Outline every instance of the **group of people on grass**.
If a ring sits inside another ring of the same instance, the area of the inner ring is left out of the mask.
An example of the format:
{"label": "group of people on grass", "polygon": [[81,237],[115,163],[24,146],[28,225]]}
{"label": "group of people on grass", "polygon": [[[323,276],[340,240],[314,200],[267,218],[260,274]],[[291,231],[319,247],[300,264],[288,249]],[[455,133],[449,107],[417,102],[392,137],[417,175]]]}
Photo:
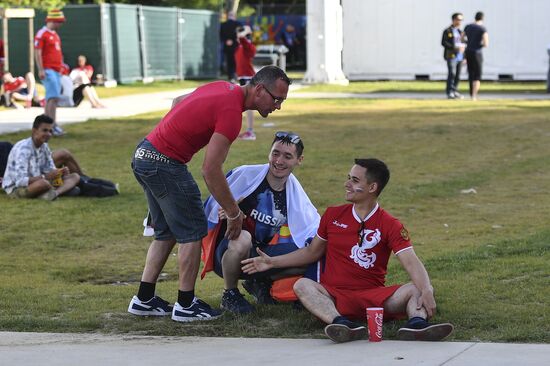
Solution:
{"label": "group of people on grass", "polygon": [[[405,340],[441,340],[453,332],[451,323],[433,324],[429,322],[436,309],[434,290],[426,269],[416,255],[407,230],[402,223],[380,207],[377,200],[389,180],[390,173],[385,163],[375,158],[356,158],[341,189],[348,204],[329,207],[321,217],[292,171],[303,162],[304,142],[301,136],[289,131],[279,131],[274,135],[266,164],[239,166],[224,176],[223,165],[232,144],[239,135],[243,111],[255,110],[264,118],[281,107],[286,98],[291,81],[282,70],[274,66],[266,66],[260,70],[243,86],[221,80],[206,84],[189,94],[176,98],[171,109],[160,122],[137,146],[132,162],[132,169],[146,196],[154,239],[149,248],[138,292],[129,303],[128,312],[138,316],[170,316],[175,321],[184,322],[215,319],[223,313],[195,296],[195,285],[202,253],[204,264],[203,275],[212,270],[224,279],[224,288],[221,298],[221,309],[236,314],[249,314],[256,310],[238,289],[239,279],[258,304],[274,304],[273,297],[298,300],[300,305],[327,324],[325,334],[336,343],[362,339],[367,333],[364,323],[366,307],[384,307],[386,320],[408,318],[407,323],[398,330],[398,338]],[[177,300],[172,304],[156,294],[157,279],[176,243],[179,275]],[[203,205],[199,189],[187,167],[193,156],[208,144],[200,171],[211,195]],[[393,251],[412,281],[402,285],[385,286],[388,259]]]}
{"label": "group of people on grass", "polygon": [[45,89],[45,98],[40,98],[37,91],[34,75],[30,72],[23,76],[14,76],[8,70],[2,77],[2,97],[6,106],[13,106],[18,108],[36,106],[44,106],[45,110],[44,114],[48,116],[54,121],[53,136],[60,136],[64,134],[63,130],[56,122],[56,107],[77,107],[86,96],[93,108],[105,108],[92,84],[94,71],[93,67],[87,63],[87,58],[83,55],[78,56],[76,65],[72,70],[64,61],[61,44],[61,40],[57,32],[66,20],[62,10],[55,9],[48,12],[46,18],[46,24],[36,34],[34,42],[36,63],[39,77]]}

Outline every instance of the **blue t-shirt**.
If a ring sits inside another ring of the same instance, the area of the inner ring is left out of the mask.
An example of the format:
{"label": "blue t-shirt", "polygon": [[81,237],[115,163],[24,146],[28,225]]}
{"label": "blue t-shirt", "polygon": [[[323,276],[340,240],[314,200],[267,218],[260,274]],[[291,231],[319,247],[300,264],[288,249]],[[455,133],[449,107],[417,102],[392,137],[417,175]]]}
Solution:
{"label": "blue t-shirt", "polygon": [[467,37],[467,43],[466,52],[474,52],[482,50],[482,38],[484,33],[486,33],[486,28],[483,26],[474,23],[467,25],[464,31]]}
{"label": "blue t-shirt", "polygon": [[246,216],[243,222],[243,228],[252,234],[252,242],[261,245],[269,243],[275,234],[279,232],[280,228],[287,223],[287,213],[286,190],[276,191],[271,188],[266,177],[258,187],[255,191],[248,196],[239,203],[239,207]]}

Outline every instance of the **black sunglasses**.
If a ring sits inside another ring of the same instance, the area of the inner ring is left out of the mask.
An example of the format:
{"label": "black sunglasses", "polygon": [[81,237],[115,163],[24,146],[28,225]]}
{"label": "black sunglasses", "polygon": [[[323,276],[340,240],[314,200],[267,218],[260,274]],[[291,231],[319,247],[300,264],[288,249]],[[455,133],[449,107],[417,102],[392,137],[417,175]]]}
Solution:
{"label": "black sunglasses", "polygon": [[296,144],[301,143],[301,139],[299,135],[292,133],[284,131],[277,131],[275,135],[276,139],[281,140],[287,140],[291,142],[289,143]]}
{"label": "black sunglasses", "polygon": [[265,85],[262,84],[263,87],[272,98],[274,102],[274,104],[282,104],[284,102],[285,98],[279,97],[274,96]]}

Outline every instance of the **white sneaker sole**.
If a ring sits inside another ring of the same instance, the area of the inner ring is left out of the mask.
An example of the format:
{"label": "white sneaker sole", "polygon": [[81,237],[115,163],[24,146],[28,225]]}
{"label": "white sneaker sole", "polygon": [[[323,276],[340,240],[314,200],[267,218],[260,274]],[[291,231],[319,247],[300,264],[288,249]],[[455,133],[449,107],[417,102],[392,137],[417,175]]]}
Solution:
{"label": "white sneaker sole", "polygon": [[442,340],[452,333],[454,328],[452,324],[448,323],[442,323],[440,324],[435,324],[428,327],[422,329],[402,328],[398,329],[397,337],[399,340],[414,341],[438,341]]}

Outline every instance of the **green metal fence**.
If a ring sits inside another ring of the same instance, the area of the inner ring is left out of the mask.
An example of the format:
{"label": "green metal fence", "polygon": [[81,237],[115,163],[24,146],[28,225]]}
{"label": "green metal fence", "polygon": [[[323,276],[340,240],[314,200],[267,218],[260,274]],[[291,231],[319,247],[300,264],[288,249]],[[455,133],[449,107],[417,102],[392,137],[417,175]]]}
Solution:
{"label": "green metal fence", "polygon": [[[84,54],[97,73],[103,74],[106,79],[113,79],[122,84],[149,78],[157,79],[212,78],[216,77],[218,72],[218,44],[219,14],[210,11],[117,4],[101,4],[99,5],[70,5],[63,9],[67,21],[59,30],[65,62],[74,68],[78,54]],[[9,22],[10,71],[17,75],[22,75],[28,71],[28,36],[27,21],[23,19],[14,19]],[[34,22],[35,32],[44,26],[45,13],[37,10]]]}

